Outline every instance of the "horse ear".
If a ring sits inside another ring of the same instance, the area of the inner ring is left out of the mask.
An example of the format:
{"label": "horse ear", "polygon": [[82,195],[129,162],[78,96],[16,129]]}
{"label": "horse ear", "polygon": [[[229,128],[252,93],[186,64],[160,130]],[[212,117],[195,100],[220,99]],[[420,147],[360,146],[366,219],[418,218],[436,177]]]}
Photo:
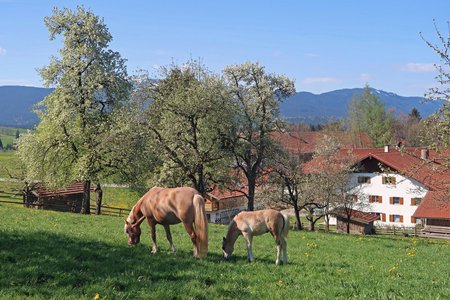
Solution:
{"label": "horse ear", "polygon": [[142,216],[137,222],[132,225],[134,227],[138,226],[144,221],[145,217],[146,216]]}

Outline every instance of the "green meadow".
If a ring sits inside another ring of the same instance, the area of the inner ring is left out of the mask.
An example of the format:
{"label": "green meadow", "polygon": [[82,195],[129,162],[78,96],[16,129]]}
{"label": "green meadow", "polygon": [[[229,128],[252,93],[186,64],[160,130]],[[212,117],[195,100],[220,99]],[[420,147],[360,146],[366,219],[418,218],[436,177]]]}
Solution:
{"label": "green meadow", "polygon": [[288,265],[275,266],[275,243],[269,234],[254,238],[255,263],[247,263],[243,238],[238,239],[232,259],[225,262],[221,256],[221,241],[227,226],[209,225],[209,253],[207,259],[197,260],[192,258],[192,246],[188,237],[181,225],[172,226],[173,238],[178,251],[174,254],[169,252],[163,228],[157,227],[159,253],[150,254],[150,238],[148,228],[143,222],[141,244],[131,247],[126,244],[122,218],[91,215],[85,215],[28,209],[15,205],[0,204],[0,298],[7,299],[244,299],[449,299],[450,241],[414,238],[401,238],[369,236],[351,236],[313,232],[291,231],[288,237]]}

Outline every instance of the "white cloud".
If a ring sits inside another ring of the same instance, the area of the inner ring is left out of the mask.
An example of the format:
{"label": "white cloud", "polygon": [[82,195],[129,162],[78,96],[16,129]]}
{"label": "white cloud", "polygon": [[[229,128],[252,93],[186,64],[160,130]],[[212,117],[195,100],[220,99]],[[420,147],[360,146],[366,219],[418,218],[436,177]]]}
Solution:
{"label": "white cloud", "polygon": [[359,75],[359,79],[362,81],[367,82],[371,80],[372,79],[372,75],[371,75],[367,73],[362,73]]}
{"label": "white cloud", "polygon": [[0,56],[3,55],[7,54],[6,53],[6,49],[0,47]]}
{"label": "white cloud", "polygon": [[331,77],[311,77],[303,79],[301,83],[305,85],[323,84],[327,84],[331,83],[334,84],[341,83],[341,80]]}
{"label": "white cloud", "polygon": [[405,72],[422,73],[432,72],[436,71],[435,65],[432,63],[408,63],[404,65],[402,65],[400,66],[400,70]]}
{"label": "white cloud", "polygon": [[304,56],[307,57],[311,58],[315,58],[319,57],[319,54],[315,53],[304,53]]}

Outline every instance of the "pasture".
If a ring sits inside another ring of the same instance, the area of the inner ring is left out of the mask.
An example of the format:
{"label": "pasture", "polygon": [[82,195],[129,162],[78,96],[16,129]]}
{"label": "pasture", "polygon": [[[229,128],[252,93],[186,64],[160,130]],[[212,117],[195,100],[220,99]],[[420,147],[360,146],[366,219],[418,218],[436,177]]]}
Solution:
{"label": "pasture", "polygon": [[254,238],[254,263],[247,263],[245,246],[242,237],[237,240],[234,254],[230,261],[222,261],[221,244],[227,226],[209,225],[210,240],[208,258],[201,260],[193,259],[191,242],[181,225],[172,226],[172,233],[177,252],[171,255],[162,227],[157,227],[159,253],[150,254],[150,238],[147,225],[142,224],[143,233],[140,244],[135,247],[128,247],[123,230],[123,218],[43,211],[0,205],[0,298],[15,299],[27,298],[36,299],[91,299],[95,297],[103,299],[330,299],[368,298],[385,299],[450,299],[450,287],[448,273],[450,266],[450,241],[407,238],[352,236],[307,232],[291,231],[288,236],[288,265],[278,266],[274,265],[275,247],[273,238],[267,234]]}

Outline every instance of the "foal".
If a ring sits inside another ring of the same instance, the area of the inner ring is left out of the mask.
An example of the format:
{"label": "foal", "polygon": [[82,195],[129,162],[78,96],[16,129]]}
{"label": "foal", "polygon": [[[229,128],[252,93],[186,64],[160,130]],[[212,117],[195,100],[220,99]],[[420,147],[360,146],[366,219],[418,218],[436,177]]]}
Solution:
{"label": "foal", "polygon": [[223,239],[223,246],[222,244],[223,255],[225,259],[229,258],[232,254],[234,249],[234,245],[238,237],[242,234],[247,243],[248,261],[252,262],[254,259],[252,251],[252,238],[255,236],[270,232],[274,238],[276,243],[277,253],[276,263],[277,265],[281,264],[281,251],[283,255],[283,263],[287,264],[286,243],[286,238],[289,228],[289,218],[278,211],[271,209],[264,209],[266,210],[254,211],[244,211],[235,216],[228,228],[227,235]]}

